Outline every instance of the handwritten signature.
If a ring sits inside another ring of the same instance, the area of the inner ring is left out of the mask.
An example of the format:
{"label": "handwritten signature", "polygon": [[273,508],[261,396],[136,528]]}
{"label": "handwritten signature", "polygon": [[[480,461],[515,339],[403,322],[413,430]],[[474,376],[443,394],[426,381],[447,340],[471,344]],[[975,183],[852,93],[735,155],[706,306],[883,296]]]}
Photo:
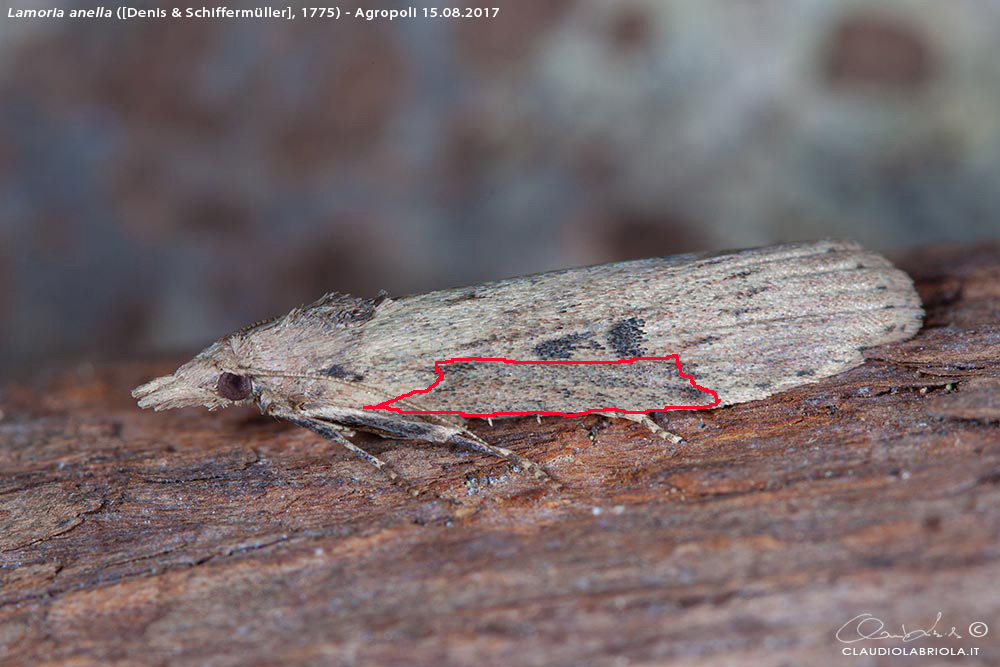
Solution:
{"label": "handwritten signature", "polygon": [[[887,627],[885,622],[870,613],[861,613],[851,619],[841,626],[835,636],[838,641],[848,644],[866,640],[900,640],[905,643],[925,638],[963,638],[954,625],[946,632],[938,629],[943,613],[939,611],[936,616],[933,623],[928,627],[920,627],[908,630],[905,624],[900,625],[900,633],[891,632]],[[979,620],[970,624],[968,632],[972,637],[983,637],[988,631],[988,627]]]}

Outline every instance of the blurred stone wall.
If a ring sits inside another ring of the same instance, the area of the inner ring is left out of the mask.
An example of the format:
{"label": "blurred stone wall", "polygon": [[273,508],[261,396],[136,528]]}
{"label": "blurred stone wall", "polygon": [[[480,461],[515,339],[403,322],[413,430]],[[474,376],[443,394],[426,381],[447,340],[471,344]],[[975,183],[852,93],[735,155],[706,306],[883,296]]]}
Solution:
{"label": "blurred stone wall", "polygon": [[397,294],[606,260],[830,236],[852,236],[878,249],[900,249],[913,244],[1000,236],[1000,72],[995,57],[1000,38],[1000,2],[926,0],[700,2],[569,0],[503,2],[497,19],[379,21],[155,20],[0,20],[0,368],[200,347],[233,328],[336,290],[370,295],[381,288]]}

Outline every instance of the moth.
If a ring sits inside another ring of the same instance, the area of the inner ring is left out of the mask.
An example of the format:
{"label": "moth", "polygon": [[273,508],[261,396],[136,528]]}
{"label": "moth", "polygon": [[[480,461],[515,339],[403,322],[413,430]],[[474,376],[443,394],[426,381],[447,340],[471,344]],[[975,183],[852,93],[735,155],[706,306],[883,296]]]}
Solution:
{"label": "moth", "polygon": [[[458,445],[505,459],[543,479],[547,473],[515,452],[489,443],[470,431],[461,406],[471,405],[501,413],[525,406],[539,414],[589,406],[611,417],[631,419],[678,443],[643,412],[609,411],[638,403],[647,411],[660,406],[697,405],[692,386],[713,390],[719,407],[756,400],[848,370],[863,363],[862,349],[912,337],[920,329],[923,313],[911,279],[881,256],[849,241],[827,240],[728,252],[681,255],[570,269],[397,298],[381,293],[373,299],[332,293],[279,317],[246,326],[216,341],[172,374],[152,380],[131,392],[142,408],[166,409],[201,405],[211,410],[254,402],[263,413],[300,425],[340,444],[382,470],[396,483],[407,485],[386,463],[349,440],[357,429],[391,438]],[[458,359],[509,360],[513,362],[624,362],[619,364],[525,364],[513,372],[507,363],[449,363],[444,383],[421,394],[439,378],[435,362]],[[679,382],[678,368],[692,380]]]}

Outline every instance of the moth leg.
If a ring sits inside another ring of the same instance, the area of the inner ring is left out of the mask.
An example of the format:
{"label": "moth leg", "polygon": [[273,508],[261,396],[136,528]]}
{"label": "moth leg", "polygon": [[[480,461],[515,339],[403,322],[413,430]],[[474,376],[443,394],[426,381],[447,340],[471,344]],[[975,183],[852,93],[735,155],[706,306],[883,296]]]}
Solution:
{"label": "moth leg", "polygon": [[664,429],[660,426],[646,414],[621,414],[620,416],[643,425],[653,433],[663,439],[668,440],[676,445],[683,443],[684,439],[673,433]]}
{"label": "moth leg", "polygon": [[[490,445],[466,429],[464,425],[442,415],[416,415],[413,421],[402,419],[395,415],[389,416],[373,413],[366,414],[356,422],[348,422],[351,426],[374,432],[385,437],[404,439],[415,439],[420,441],[464,446],[469,449],[504,459],[530,473],[538,479],[558,487],[557,483],[537,464],[505,448]],[[303,417],[285,418],[325,435],[307,422],[313,422],[325,430],[326,426],[337,415],[331,414],[325,415],[318,411]]]}
{"label": "moth leg", "polygon": [[453,435],[446,441],[450,444],[458,444],[479,452],[488,454],[503,459],[524,470],[531,473],[533,477],[557,489],[563,488],[561,484],[547,473],[541,466],[526,458],[522,457],[511,450],[501,447],[488,444],[470,432],[464,431]]}
{"label": "moth leg", "polygon": [[340,424],[329,422],[323,422],[323,426],[334,430],[346,438],[350,438],[357,435],[357,431],[351,427]]}
{"label": "moth leg", "polygon": [[329,440],[337,443],[382,471],[392,482],[413,497],[421,496],[422,491],[411,485],[386,462],[349,441],[344,437],[336,426],[309,419],[290,420],[294,423],[310,430]]}

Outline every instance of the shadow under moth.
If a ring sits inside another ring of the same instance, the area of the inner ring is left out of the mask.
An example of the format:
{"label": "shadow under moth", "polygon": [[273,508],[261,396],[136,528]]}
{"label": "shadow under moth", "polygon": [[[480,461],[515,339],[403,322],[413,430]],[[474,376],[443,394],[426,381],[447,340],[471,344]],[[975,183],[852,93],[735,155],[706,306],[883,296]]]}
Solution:
{"label": "shadow under moth", "polygon": [[[549,478],[539,466],[470,432],[462,415],[486,408],[489,412],[574,413],[607,408],[606,416],[632,419],[679,443],[646,415],[660,406],[696,406],[705,403],[702,386],[718,395],[717,407],[756,400],[851,369],[863,363],[862,349],[911,337],[920,329],[923,312],[910,278],[882,257],[852,242],[828,240],[730,252],[682,255],[564,270],[397,298],[362,298],[333,293],[280,317],[247,326],[219,339],[175,372],[138,387],[132,393],[141,408],[165,409],[201,405],[211,410],[254,402],[263,413],[293,422],[337,442],[383,470],[395,483],[411,488],[382,461],[349,441],[355,429],[386,437],[458,445],[505,459],[543,479]],[[643,363],[555,364],[453,363],[435,390],[417,394],[440,379],[434,363],[454,359],[593,362],[625,361],[637,358]],[[679,365],[693,380],[679,376]],[[673,354],[680,360],[658,360]]]}

